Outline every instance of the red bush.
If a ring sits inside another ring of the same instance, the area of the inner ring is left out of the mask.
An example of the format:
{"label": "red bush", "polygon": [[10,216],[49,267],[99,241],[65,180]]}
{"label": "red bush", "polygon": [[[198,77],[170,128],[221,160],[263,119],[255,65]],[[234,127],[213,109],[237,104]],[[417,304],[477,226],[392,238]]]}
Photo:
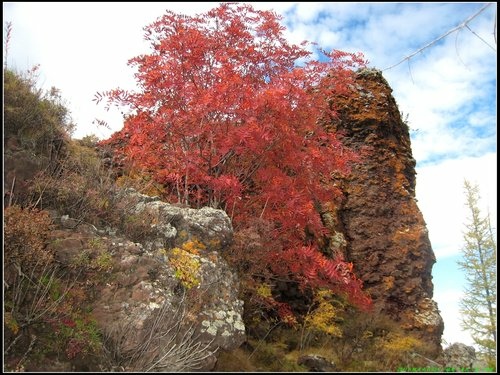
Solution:
{"label": "red bush", "polygon": [[[152,175],[165,186],[168,197],[193,206],[207,205],[225,209],[238,229],[257,216],[274,224],[273,241],[278,242],[282,252],[266,259],[272,269],[275,256],[290,264],[284,266],[287,271],[295,270],[294,259],[288,254],[301,254],[305,248],[313,261],[303,261],[304,268],[292,273],[308,286],[314,284],[310,276],[342,291],[347,288],[336,268],[319,256],[317,239],[327,233],[316,208],[323,202],[333,200],[338,192],[330,180],[333,172],[347,172],[354,155],[343,147],[336,134],[326,131],[321,124],[336,115],[327,99],[334,93],[349,95],[352,68],[364,65],[360,55],[336,51],[330,52],[321,51],[324,62],[310,61],[298,67],[295,62],[311,57],[304,44],[300,46],[290,44],[285,40],[278,16],[271,11],[256,11],[249,5],[223,3],[207,13],[192,17],[169,12],[145,28],[145,38],[151,43],[152,53],[132,58],[128,63],[137,68],[136,77],[140,90],[134,93],[118,89],[95,95],[97,103],[105,97],[110,104],[129,106],[130,111],[122,131],[114,135],[107,143],[122,145],[123,156]],[[361,283],[351,276],[347,281],[348,289],[361,289]],[[341,265],[343,260],[337,259],[332,264]]]}

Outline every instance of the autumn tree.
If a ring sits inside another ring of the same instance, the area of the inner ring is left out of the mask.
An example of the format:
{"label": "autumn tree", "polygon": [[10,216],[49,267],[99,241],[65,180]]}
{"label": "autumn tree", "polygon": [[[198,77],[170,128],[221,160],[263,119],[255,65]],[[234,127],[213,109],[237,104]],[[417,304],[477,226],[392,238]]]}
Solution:
{"label": "autumn tree", "polygon": [[[271,239],[276,245],[265,260],[272,271],[300,282],[304,286],[328,286],[339,292],[347,293],[360,304],[368,304],[368,298],[361,293],[361,283],[351,271],[353,267],[340,258],[330,259],[319,252],[319,240],[326,232],[319,211],[323,202],[331,201],[340,193],[331,181],[333,173],[345,173],[355,156],[341,144],[336,134],[326,131],[322,124],[335,116],[334,107],[327,100],[333,93],[349,95],[349,86],[353,69],[365,64],[360,55],[336,51],[328,52],[317,49],[323,55],[322,62],[313,61],[304,41],[300,46],[288,43],[283,34],[284,27],[279,24],[280,17],[271,11],[258,11],[249,5],[224,3],[206,13],[191,17],[167,11],[163,16],[145,28],[145,39],[151,43],[151,53],[132,58],[128,63],[137,69],[136,77],[138,90],[132,92],[118,89],[96,94],[96,102],[106,99],[108,109],[111,105],[128,107],[129,111],[122,130],[107,142],[121,145],[123,154],[131,165],[151,175],[165,187],[167,198],[195,207],[206,205],[224,209],[232,219],[236,228],[244,228],[254,217],[273,223]],[[296,61],[307,61],[299,66]]]}
{"label": "autumn tree", "polygon": [[496,272],[496,243],[490,223],[489,216],[483,216],[478,206],[480,197],[478,186],[471,184],[467,179],[464,183],[466,199],[466,204],[469,214],[464,235],[463,259],[458,262],[461,268],[465,271],[466,285],[465,294],[460,302],[463,327],[470,332],[474,341],[479,347],[488,362],[494,364],[496,359],[496,299],[497,295]]}

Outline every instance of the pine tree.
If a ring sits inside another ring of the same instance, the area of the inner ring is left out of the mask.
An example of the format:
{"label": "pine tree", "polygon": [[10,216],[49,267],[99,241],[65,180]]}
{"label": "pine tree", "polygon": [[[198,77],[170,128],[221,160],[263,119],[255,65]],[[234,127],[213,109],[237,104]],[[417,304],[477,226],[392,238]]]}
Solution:
{"label": "pine tree", "polygon": [[465,179],[464,185],[467,208],[470,214],[464,233],[463,259],[457,263],[465,272],[466,285],[464,297],[460,300],[460,311],[462,315],[462,327],[471,332],[472,338],[478,346],[481,353],[489,364],[494,364],[496,357],[496,276],[496,241],[491,227],[489,215],[483,217],[478,206],[479,197],[479,189],[477,185],[473,185]]}

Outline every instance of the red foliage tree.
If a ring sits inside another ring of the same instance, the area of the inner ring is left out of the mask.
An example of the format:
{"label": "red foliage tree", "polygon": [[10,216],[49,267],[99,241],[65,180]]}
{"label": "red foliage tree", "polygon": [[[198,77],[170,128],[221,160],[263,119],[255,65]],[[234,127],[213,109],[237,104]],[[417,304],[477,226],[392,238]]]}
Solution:
{"label": "red foliage tree", "polygon": [[[325,268],[329,263],[321,261],[316,239],[326,234],[317,206],[322,202],[331,201],[337,193],[330,180],[332,172],[345,172],[354,155],[343,148],[336,135],[325,130],[321,123],[336,115],[327,100],[333,92],[349,94],[348,86],[353,68],[364,64],[360,55],[334,51],[330,53],[322,51],[324,62],[310,60],[301,66],[296,65],[297,60],[306,60],[311,54],[305,49],[306,41],[300,46],[289,44],[284,38],[279,16],[272,12],[255,10],[249,5],[223,3],[206,14],[190,17],[168,12],[145,29],[145,39],[151,43],[152,53],[132,58],[128,64],[137,67],[138,92],[129,92],[119,89],[96,95],[96,102],[107,97],[108,105],[129,106],[130,112],[122,131],[114,135],[109,142],[120,140],[125,144],[124,154],[166,187],[171,197],[183,203],[197,206],[206,205],[225,209],[237,226],[256,216],[275,223],[274,240],[280,242],[284,260],[274,271],[289,275],[296,268],[294,259],[283,255],[303,253],[304,249],[314,255],[311,261],[298,263],[304,267],[295,273],[305,283],[320,280],[339,291],[361,288],[360,283],[354,277],[347,283],[341,281],[334,268]],[[311,271],[310,266],[326,269]],[[321,276],[309,277],[312,272]],[[335,265],[343,263],[338,258]]]}

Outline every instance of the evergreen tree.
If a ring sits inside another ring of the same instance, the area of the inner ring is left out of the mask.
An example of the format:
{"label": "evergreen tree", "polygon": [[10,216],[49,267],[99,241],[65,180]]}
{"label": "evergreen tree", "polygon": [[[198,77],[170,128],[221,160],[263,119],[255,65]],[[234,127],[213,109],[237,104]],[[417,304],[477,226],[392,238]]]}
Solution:
{"label": "evergreen tree", "polygon": [[472,338],[479,348],[481,353],[489,364],[494,364],[496,357],[496,299],[497,295],[496,272],[496,240],[491,227],[489,215],[483,217],[478,206],[479,197],[479,187],[465,180],[464,185],[466,200],[466,205],[470,215],[464,233],[463,259],[457,263],[465,272],[466,283],[465,294],[460,303],[460,311],[462,315],[462,326],[471,333]]}

